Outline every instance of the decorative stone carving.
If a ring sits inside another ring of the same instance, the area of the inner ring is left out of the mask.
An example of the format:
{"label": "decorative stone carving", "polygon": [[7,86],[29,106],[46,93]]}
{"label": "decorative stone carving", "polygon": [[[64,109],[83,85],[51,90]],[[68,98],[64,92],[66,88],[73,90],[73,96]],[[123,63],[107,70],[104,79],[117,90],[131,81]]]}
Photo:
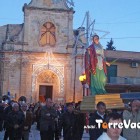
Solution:
{"label": "decorative stone carving", "polygon": [[[33,93],[36,89],[36,85],[38,76],[43,72],[46,71],[50,70],[51,71],[56,75],[58,76],[58,80],[60,84],[58,85],[60,85],[58,93],[60,94],[64,94],[64,67],[62,66],[57,66],[48,64],[46,65],[33,65],[33,69],[32,82],[32,91]],[[48,82],[50,82],[49,80]]]}
{"label": "decorative stone carving", "polygon": [[49,71],[42,72],[42,73],[38,75],[37,80],[37,82],[42,83],[55,83],[53,82],[58,80],[56,75],[52,72],[48,70]]}

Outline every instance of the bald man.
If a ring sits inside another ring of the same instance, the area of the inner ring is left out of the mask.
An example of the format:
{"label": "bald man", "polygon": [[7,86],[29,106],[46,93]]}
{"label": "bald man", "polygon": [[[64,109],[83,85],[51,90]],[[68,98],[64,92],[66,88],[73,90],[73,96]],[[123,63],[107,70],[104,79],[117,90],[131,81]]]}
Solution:
{"label": "bald man", "polygon": [[[136,124],[140,122],[140,101],[138,100],[133,100],[131,103],[131,110],[124,110],[123,115],[123,119],[126,120],[127,124],[129,120],[131,123],[136,123]],[[123,131],[123,136],[128,140],[139,140],[140,136],[140,129],[136,128],[133,129],[129,127],[130,128],[124,128]]]}

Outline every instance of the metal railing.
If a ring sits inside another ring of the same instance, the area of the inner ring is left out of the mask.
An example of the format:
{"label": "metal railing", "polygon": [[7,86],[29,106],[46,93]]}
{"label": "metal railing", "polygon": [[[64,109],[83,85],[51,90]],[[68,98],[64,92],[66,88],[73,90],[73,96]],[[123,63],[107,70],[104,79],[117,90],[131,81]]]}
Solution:
{"label": "metal railing", "polygon": [[126,77],[110,77],[109,82],[107,83],[118,84],[140,84],[140,78]]}

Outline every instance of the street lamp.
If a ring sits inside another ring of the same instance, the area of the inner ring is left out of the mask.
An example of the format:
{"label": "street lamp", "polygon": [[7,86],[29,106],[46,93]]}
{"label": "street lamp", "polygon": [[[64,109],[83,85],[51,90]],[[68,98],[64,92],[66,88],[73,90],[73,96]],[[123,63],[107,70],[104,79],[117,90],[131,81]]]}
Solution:
{"label": "street lamp", "polygon": [[87,75],[83,74],[79,76],[79,80],[82,84],[83,90],[83,96],[85,96],[85,88],[86,80],[86,76]]}

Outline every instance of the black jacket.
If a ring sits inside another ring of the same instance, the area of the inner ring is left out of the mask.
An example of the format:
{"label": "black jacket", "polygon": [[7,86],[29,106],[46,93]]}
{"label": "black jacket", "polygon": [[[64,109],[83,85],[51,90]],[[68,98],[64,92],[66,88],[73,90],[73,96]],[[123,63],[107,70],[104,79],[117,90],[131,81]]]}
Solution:
{"label": "black jacket", "polygon": [[[22,134],[22,130],[24,123],[25,119],[24,115],[22,111],[18,111],[14,112],[16,111],[12,111],[8,114],[7,119],[7,126],[9,133],[8,131],[9,137],[9,139],[12,140],[16,140],[21,138]],[[15,124],[16,125],[20,126],[17,128],[15,128]]]}
{"label": "black jacket", "polygon": [[77,128],[76,130],[78,122],[77,119],[77,117],[73,112],[71,113],[67,111],[62,115],[62,122],[63,130],[64,140],[79,140],[80,134],[79,136],[79,131]]}
{"label": "black jacket", "polygon": [[96,113],[98,112],[96,112],[92,114],[91,115],[89,119],[89,125],[92,125],[96,128],[93,128],[89,129],[90,140],[97,140],[99,136],[103,133],[103,129],[101,126],[99,130],[98,126],[98,122],[97,124],[95,120],[98,119],[104,120],[103,121],[104,123],[106,116],[107,115],[104,115],[104,119],[100,116]]}
{"label": "black jacket", "polygon": [[4,107],[2,106],[0,106],[0,130],[1,132],[3,128],[4,116]]}
{"label": "black jacket", "polygon": [[[51,128],[54,132],[55,128],[55,118],[57,118],[57,114],[55,110],[52,108],[48,108],[47,106],[43,106],[40,111],[40,131],[47,131]],[[49,114],[49,116],[46,115]]]}

